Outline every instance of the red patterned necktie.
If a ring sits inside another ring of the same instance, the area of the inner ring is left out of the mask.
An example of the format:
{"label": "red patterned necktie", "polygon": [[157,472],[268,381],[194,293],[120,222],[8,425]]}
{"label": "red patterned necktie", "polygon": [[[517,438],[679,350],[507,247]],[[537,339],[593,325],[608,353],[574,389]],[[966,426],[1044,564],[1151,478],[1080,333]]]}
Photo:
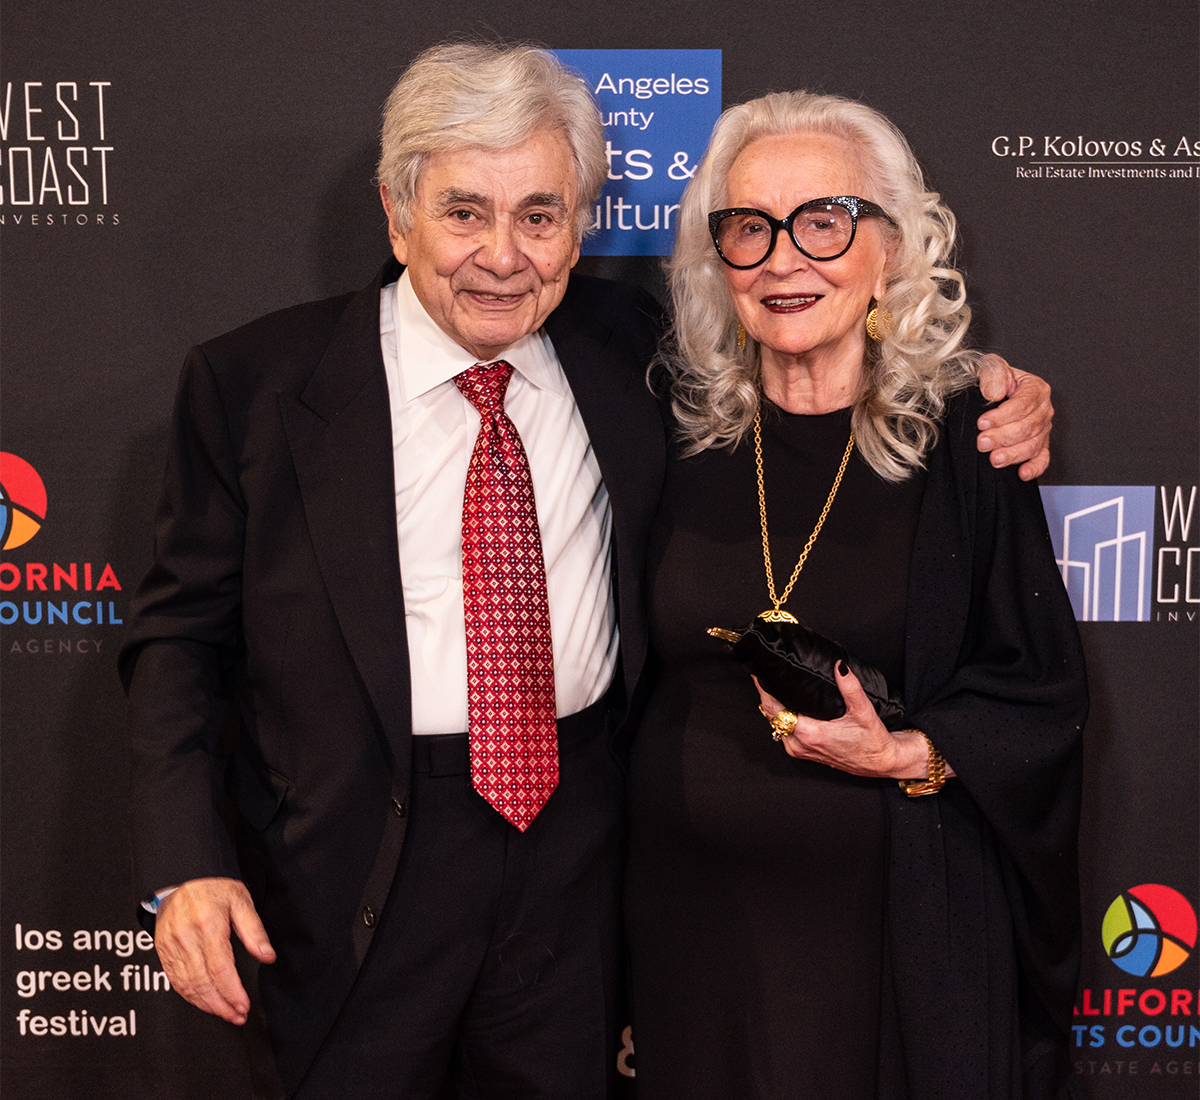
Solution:
{"label": "red patterned necktie", "polygon": [[504,397],[513,369],[506,361],[472,367],[454,378],[455,385],[480,413],[480,427],[469,465],[464,496],[462,528],[464,606],[466,635],[470,754],[473,785],[480,795],[521,832],[527,828],[555,789],[559,776],[553,660],[545,571],[529,464],[518,431],[503,409]]}

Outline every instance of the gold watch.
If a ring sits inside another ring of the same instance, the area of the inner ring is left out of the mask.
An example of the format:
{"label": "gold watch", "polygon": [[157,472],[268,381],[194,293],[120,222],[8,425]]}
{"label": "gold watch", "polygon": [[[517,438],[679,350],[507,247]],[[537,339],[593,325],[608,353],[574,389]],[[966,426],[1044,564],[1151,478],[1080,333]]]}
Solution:
{"label": "gold watch", "polygon": [[899,779],[898,784],[907,796],[914,798],[937,793],[944,787],[946,779],[944,758],[924,731],[909,729],[900,732],[920,733],[928,745],[928,779]]}

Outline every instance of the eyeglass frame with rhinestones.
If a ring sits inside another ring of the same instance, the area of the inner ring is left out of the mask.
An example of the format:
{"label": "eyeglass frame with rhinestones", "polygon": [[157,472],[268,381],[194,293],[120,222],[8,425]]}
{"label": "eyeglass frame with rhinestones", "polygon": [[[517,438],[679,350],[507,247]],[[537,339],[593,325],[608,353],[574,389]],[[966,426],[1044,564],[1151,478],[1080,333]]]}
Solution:
{"label": "eyeglass frame with rhinestones", "polygon": [[[878,217],[895,224],[889,215],[875,203],[855,196],[832,196],[803,202],[781,221],[761,209],[743,207],[729,208],[710,212],[708,216],[709,230],[719,258],[728,266],[737,270],[749,270],[766,262],[773,253],[780,230],[786,230],[793,244],[801,254],[816,262],[825,262],[841,258],[850,248],[856,239],[858,216]],[[849,241],[841,251],[831,256],[815,257],[802,247],[796,237],[793,228],[796,217],[804,211],[816,206],[840,205],[851,215],[852,225]],[[751,264],[741,265],[733,263],[722,252],[718,238],[718,232],[721,221],[734,215],[757,215],[771,226],[772,233],[770,243],[763,257]]]}

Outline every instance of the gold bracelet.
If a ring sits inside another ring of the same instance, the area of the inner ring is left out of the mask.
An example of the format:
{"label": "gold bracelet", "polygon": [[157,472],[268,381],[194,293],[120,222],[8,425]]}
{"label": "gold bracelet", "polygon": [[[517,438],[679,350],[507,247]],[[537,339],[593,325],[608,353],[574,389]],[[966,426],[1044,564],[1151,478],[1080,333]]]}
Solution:
{"label": "gold bracelet", "polygon": [[945,760],[926,733],[915,729],[908,729],[899,732],[920,733],[928,745],[928,779],[899,779],[898,784],[908,797],[919,797],[936,793],[942,789],[946,780],[945,770],[946,770]]}

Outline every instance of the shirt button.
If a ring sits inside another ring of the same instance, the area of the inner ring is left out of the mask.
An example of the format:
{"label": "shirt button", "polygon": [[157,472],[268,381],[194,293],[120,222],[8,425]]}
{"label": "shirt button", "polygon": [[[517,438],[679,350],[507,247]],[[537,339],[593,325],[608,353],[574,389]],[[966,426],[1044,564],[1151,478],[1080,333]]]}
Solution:
{"label": "shirt button", "polygon": [[370,906],[366,906],[363,910],[362,915],[364,925],[368,927],[373,927],[375,923],[375,916]]}
{"label": "shirt button", "polygon": [[393,798],[392,803],[395,812],[397,816],[402,818],[406,816],[406,809],[403,803],[399,799]]}

